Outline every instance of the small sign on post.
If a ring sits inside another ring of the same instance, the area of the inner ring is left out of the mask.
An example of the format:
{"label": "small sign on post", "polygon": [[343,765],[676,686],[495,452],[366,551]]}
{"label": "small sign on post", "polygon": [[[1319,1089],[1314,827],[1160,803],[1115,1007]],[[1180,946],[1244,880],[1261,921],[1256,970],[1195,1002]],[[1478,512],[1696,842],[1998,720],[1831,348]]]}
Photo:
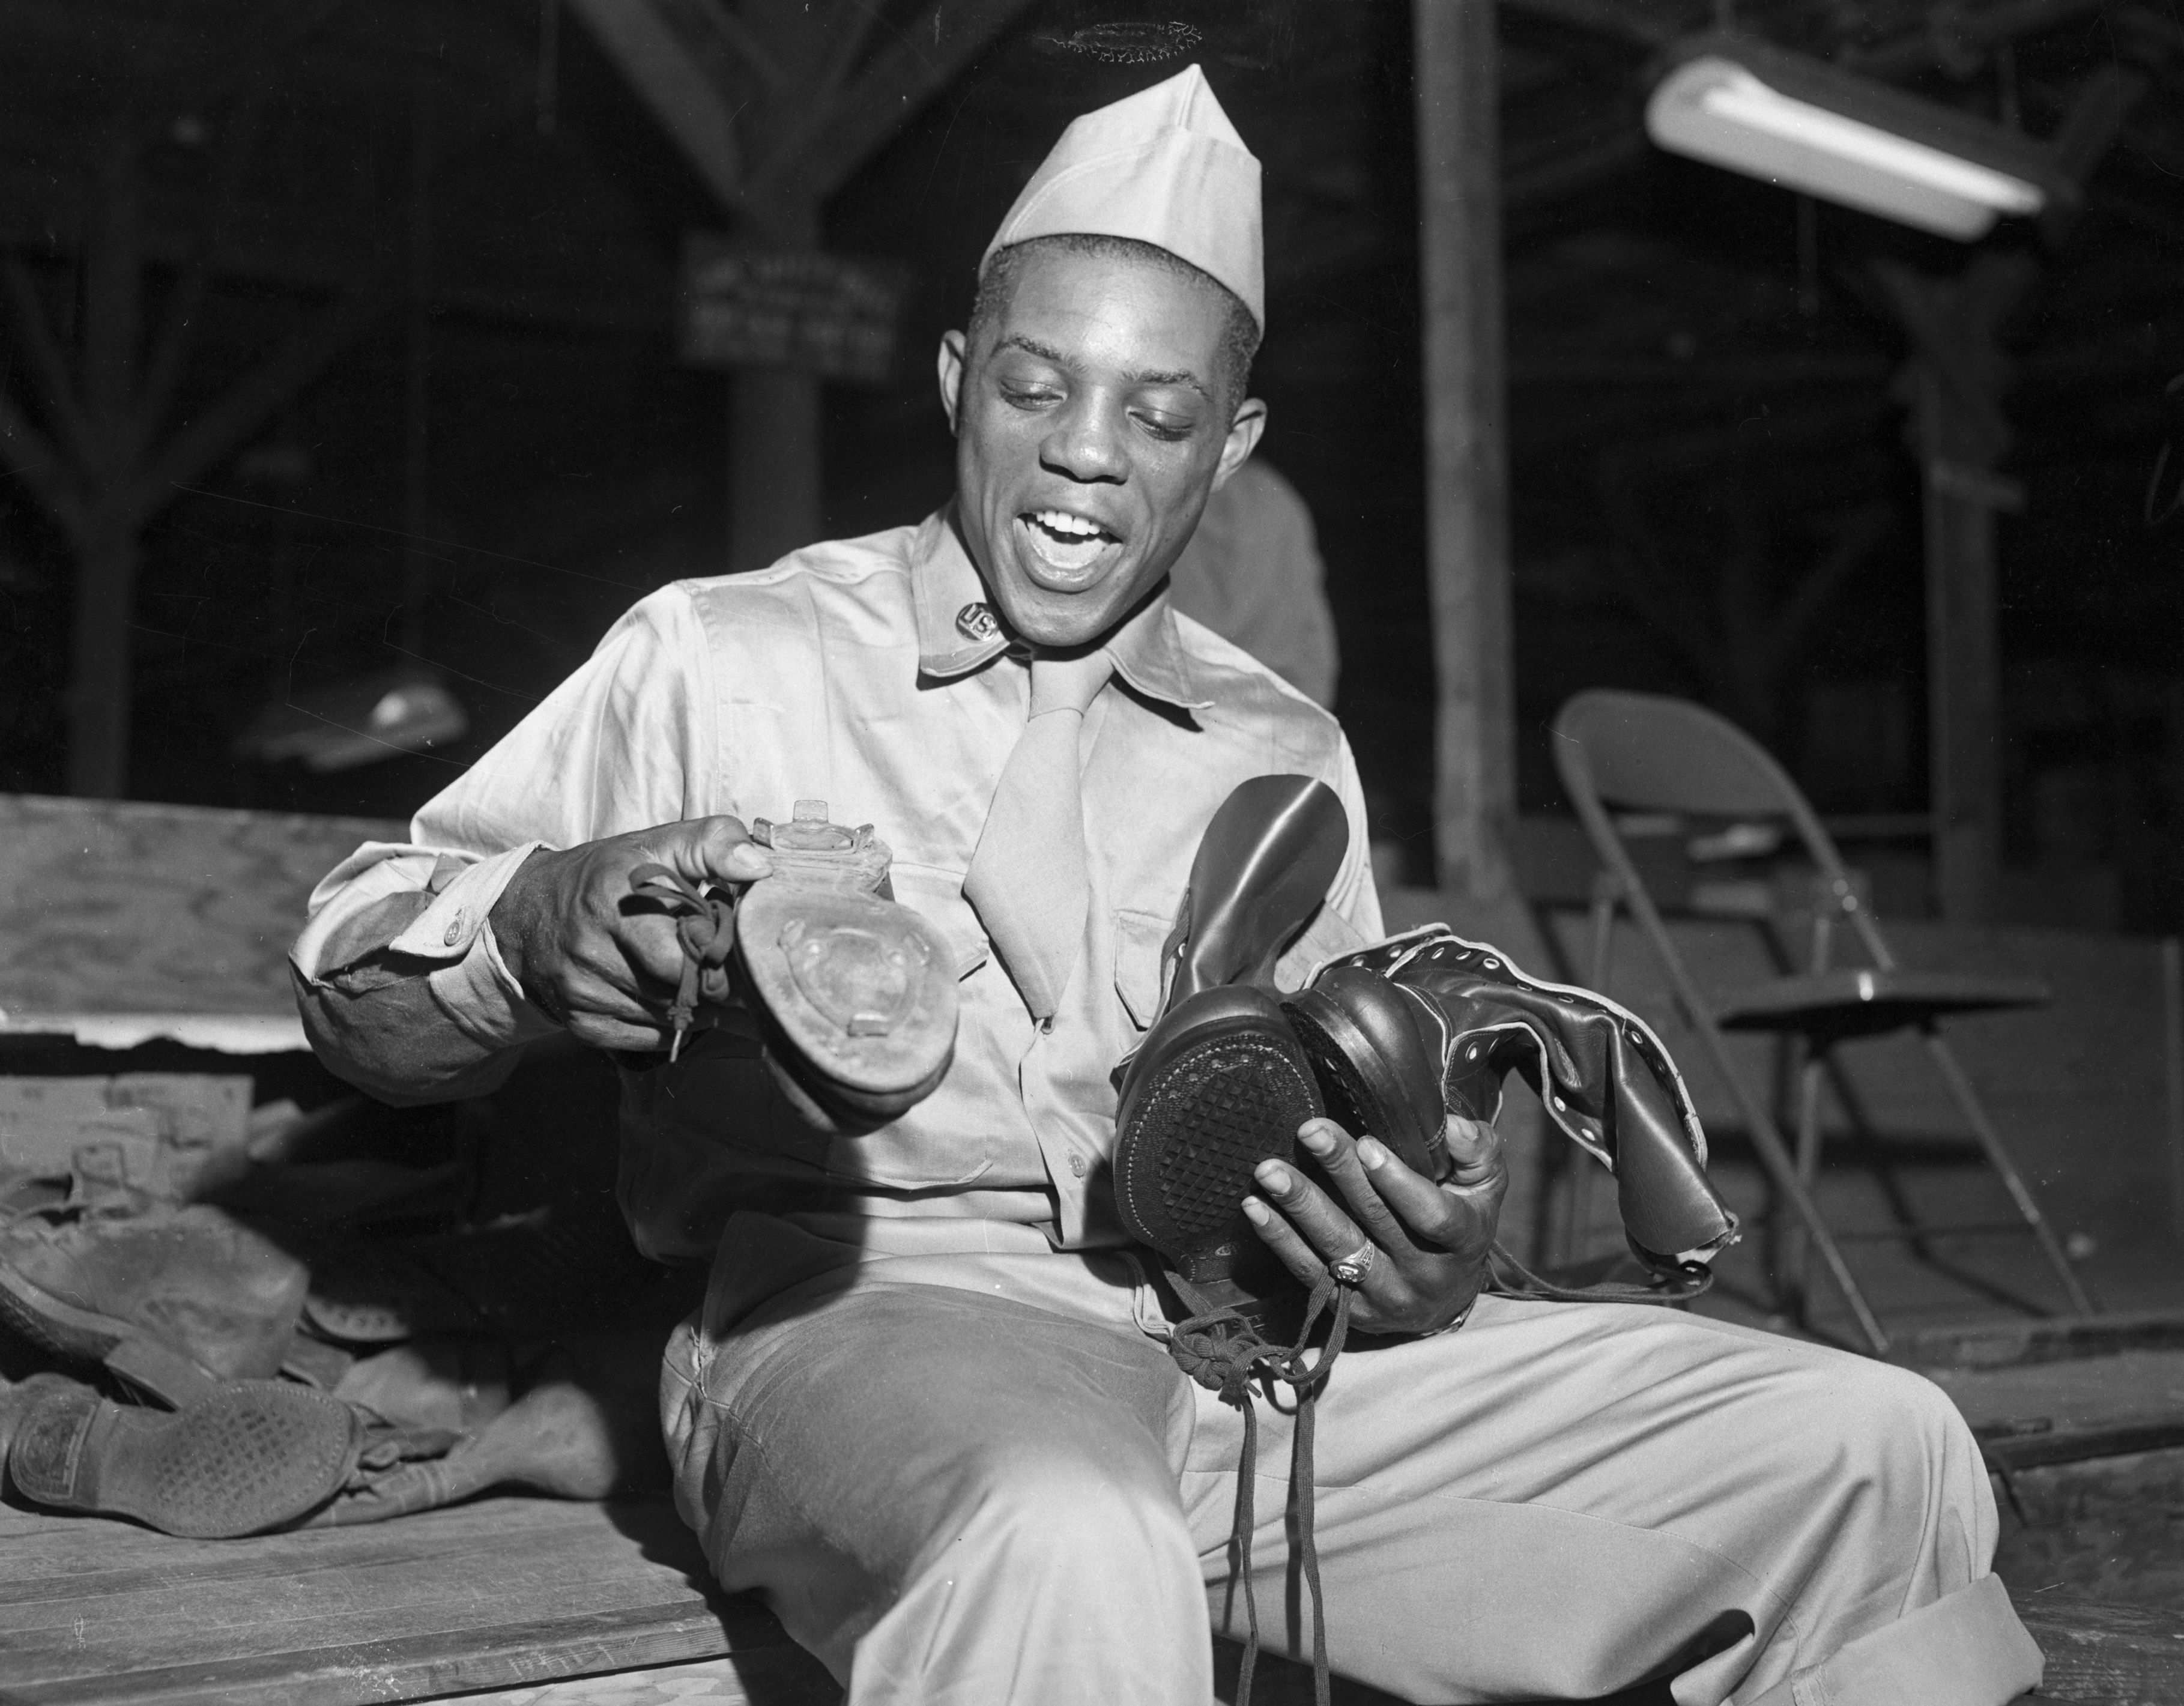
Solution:
{"label": "small sign on post", "polygon": [[901,300],[911,275],[903,265],[812,252],[743,248],[722,234],[692,231],[685,238],[677,315],[678,356],[686,365],[717,369],[782,367],[846,382],[882,386],[890,379]]}

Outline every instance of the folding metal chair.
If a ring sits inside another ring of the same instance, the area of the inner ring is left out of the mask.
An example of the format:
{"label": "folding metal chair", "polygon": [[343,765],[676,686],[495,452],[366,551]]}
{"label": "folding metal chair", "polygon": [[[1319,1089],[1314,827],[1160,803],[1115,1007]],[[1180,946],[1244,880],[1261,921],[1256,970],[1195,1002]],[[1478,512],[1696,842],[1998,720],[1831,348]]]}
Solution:
{"label": "folding metal chair", "polygon": [[[1923,1243],[1938,1235],[2009,1232],[2032,1235],[2076,1312],[2091,1314],[2093,1306],[1940,1027],[1945,1016],[2044,1004],[2049,991],[2039,980],[1908,970],[1899,966],[1830,837],[1791,778],[1762,746],[1724,718],[1686,701],[1636,693],[1591,689],[1568,700],[1555,720],[1553,746],[1559,772],[1605,871],[1594,893],[1595,980],[1601,980],[1617,910],[1626,906],[1646,937],[1743,1118],[1762,1163],[1797,1224],[1784,1244],[1795,1307],[1802,1313],[1808,1252],[1797,1230],[1810,1240],[1875,1353],[1886,1352],[1889,1341],[1810,1195],[1820,1155],[1819,1083],[1838,1043],[1908,1029],[1918,1031],[1987,1160],[2004,1185],[2019,1218],[2003,1223],[1908,1225],[1865,1235]],[[1702,991],[1669,935],[1656,901],[1611,808],[1630,814],[1663,814],[1789,831],[1814,867],[1810,949],[1805,970],[1713,996]],[[1766,1107],[1731,1061],[1724,1032],[1760,1031],[1791,1039],[1800,1051],[1795,1159]],[[1834,962],[1838,931],[1847,926],[1869,963],[1843,967]]]}

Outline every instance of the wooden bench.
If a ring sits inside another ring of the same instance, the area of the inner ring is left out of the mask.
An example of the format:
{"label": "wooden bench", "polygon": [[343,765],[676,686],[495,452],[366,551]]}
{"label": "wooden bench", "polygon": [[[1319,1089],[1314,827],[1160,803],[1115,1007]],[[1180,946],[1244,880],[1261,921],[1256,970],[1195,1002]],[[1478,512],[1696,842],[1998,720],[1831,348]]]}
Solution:
{"label": "wooden bench", "polygon": [[0,1509],[0,1696],[11,1704],[220,1703],[220,1706],[363,1706],[699,1659],[725,1659],[743,1695],[771,1706],[831,1706],[839,1693],[822,1666],[791,1642],[765,1609],[714,1588],[694,1539],[666,1503],[606,1505],[498,1497],[367,1527],[287,1533],[239,1542],[192,1542],[155,1534],[124,1522]]}
{"label": "wooden bench", "polygon": [[[124,1523],[0,1507],[0,1703],[289,1703],[327,1706],[469,1697],[480,1706],[663,1706],[672,1701],[797,1706],[838,1699],[833,1682],[760,1606],[718,1592],[693,1539],[666,1504],[598,1505],[499,1497],[376,1526],[209,1543],[173,1539]],[[0,795],[0,1073],[66,1047],[142,1070],[235,1073],[242,1054],[260,1085],[298,1045],[284,957],[312,884],[360,839],[398,838],[398,824]],[[2044,1698],[2184,1703],[2184,1618],[2155,1609],[2079,1604],[2031,1593],[2025,1614],[2052,1659]],[[1309,1701],[1309,1672],[1268,1659],[1256,1696],[1262,1706]],[[1232,1698],[1238,1650],[1216,1643],[1219,1695]],[[1344,1706],[1374,1706],[1389,1697],[1350,1682],[1335,1691]],[[1626,1706],[1660,1706],[1658,1689],[1633,1692]]]}
{"label": "wooden bench", "polygon": [[[792,1643],[765,1609],[714,1588],[694,1540],[666,1503],[594,1505],[503,1497],[361,1529],[305,1531],[225,1543],[173,1539],[119,1522],[0,1508],[0,1699],[11,1706],[358,1706],[471,1695],[475,1706],[833,1706],[839,1693],[823,1668]],[[2048,1679],[2036,1698],[2148,1706],[2184,1703],[2184,1613],[2091,1603],[2031,1594],[2020,1608],[2048,1656]],[[1256,1697],[1262,1706],[1298,1706],[1312,1698],[1308,1670],[1267,1660]],[[1218,1697],[1232,1699],[1237,1650],[1217,1642]],[[1378,1706],[1391,1698],[1351,1682],[1336,1688],[1341,1706]],[[1633,1691],[1627,1706],[1662,1706],[1665,1692]]]}
{"label": "wooden bench", "polygon": [[[494,1497],[382,1525],[217,1542],[180,1541],[121,1522],[0,1508],[0,1702],[25,1706],[375,1706],[468,1695],[476,1706],[833,1706],[840,1693],[822,1664],[795,1646],[762,1606],[716,1588],[694,1540],[666,1503],[602,1505]],[[1312,1698],[1307,1668],[1262,1659],[1258,1706],[1303,1706]],[[1345,1681],[1334,1693],[1340,1706],[1392,1706],[1392,1696]],[[1220,1698],[1232,1699],[1239,1650],[1216,1643]]]}

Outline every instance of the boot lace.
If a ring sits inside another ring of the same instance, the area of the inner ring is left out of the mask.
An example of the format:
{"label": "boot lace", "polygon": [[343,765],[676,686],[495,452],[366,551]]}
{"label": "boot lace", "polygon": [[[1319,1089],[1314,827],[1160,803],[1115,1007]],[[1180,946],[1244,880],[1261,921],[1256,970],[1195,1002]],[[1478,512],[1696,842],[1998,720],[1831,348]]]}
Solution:
{"label": "boot lace", "polygon": [[[1315,1706],[1330,1706],[1330,1674],[1327,1659],[1323,1600],[1314,1528],[1313,1441],[1317,1401],[1346,1341],[1354,1290],[1324,1273],[1312,1288],[1298,1338],[1288,1346],[1268,1342],[1234,1307],[1217,1307],[1190,1317],[1172,1328],[1169,1354],[1187,1375],[1241,1412],[1245,1424],[1231,1547],[1245,1592],[1248,1630],[1239,1678],[1235,1706],[1249,1706],[1261,1637],[1251,1570],[1257,1428],[1254,1382],[1286,1385],[1296,1396],[1296,1424],[1293,1447],[1292,1486],[1297,1514],[1300,1559],[1312,1608]],[[1330,1316],[1327,1341],[1316,1358],[1306,1361],[1307,1342],[1323,1313]]]}
{"label": "boot lace", "polygon": [[674,1064],[694,1023],[700,1001],[725,1002],[732,992],[727,966],[734,949],[733,899],[718,887],[699,888],[663,864],[652,863],[638,866],[629,874],[632,892],[655,902],[673,918],[684,958],[676,998],[671,1007],[672,1034],[668,1060]]}

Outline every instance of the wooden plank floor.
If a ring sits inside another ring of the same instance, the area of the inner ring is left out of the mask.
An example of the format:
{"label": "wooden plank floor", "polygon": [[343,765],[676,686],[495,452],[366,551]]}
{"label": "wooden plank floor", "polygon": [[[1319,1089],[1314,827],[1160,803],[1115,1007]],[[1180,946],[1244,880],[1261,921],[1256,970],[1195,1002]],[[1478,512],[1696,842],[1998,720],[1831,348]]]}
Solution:
{"label": "wooden plank floor", "polygon": [[2184,1445],[2184,1349],[2128,1351],[2079,1360],[1990,1369],[1929,1369],[1926,1374],[1949,1393],[1989,1451],[1990,1458],[2012,1469]]}
{"label": "wooden plank floor", "polygon": [[[121,1523],[0,1508],[0,1702],[8,1706],[280,1706],[436,1701],[459,1706],[836,1706],[839,1690],[760,1608],[710,1590],[694,1544],[666,1505],[603,1506],[502,1497],[378,1526],[213,1543],[176,1540]],[[2184,1615],[2147,1609],[2035,1599],[2025,1614],[2051,1659],[2045,1699],[2184,1703]],[[1255,1698],[1264,1706],[1301,1706],[1312,1698],[1308,1670],[1269,1659]],[[1217,1700],[1233,1700],[1236,1649],[1217,1644]],[[1334,1698],[1345,1706],[1383,1706],[1391,1697],[1339,1681]],[[1640,1692],[1630,1706],[1658,1706],[1658,1692]]]}
{"label": "wooden plank floor", "polygon": [[766,1706],[833,1706],[839,1691],[762,1608],[712,1590],[694,1542],[666,1503],[609,1506],[498,1497],[380,1525],[214,1542],[177,1540],[120,1522],[0,1509],[0,1702],[31,1703],[220,1703],[220,1706],[333,1706],[406,1701],[634,1667],[724,1658],[745,1699]]}

